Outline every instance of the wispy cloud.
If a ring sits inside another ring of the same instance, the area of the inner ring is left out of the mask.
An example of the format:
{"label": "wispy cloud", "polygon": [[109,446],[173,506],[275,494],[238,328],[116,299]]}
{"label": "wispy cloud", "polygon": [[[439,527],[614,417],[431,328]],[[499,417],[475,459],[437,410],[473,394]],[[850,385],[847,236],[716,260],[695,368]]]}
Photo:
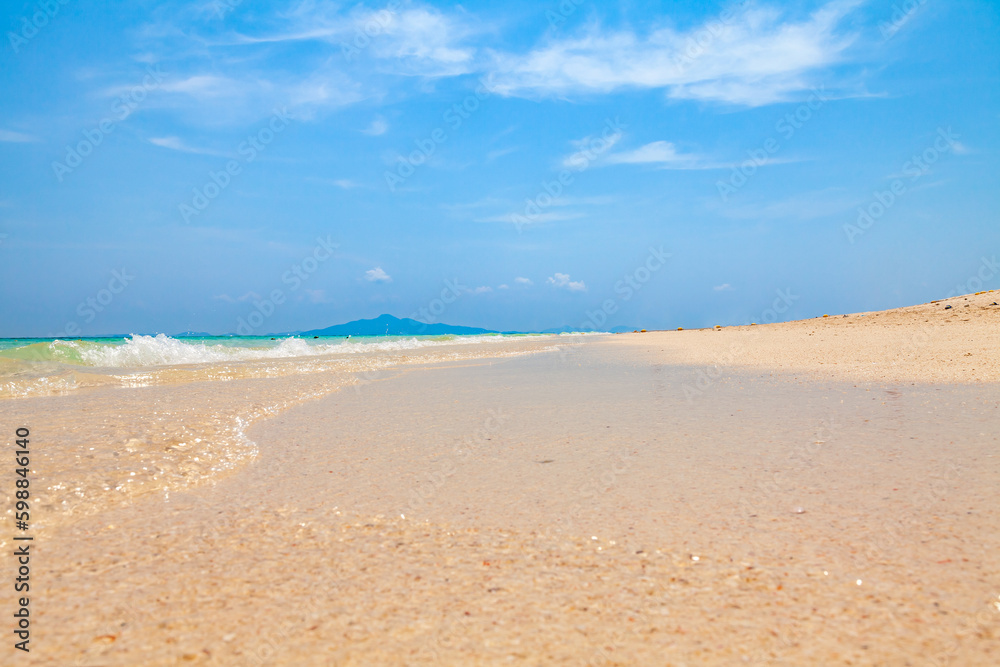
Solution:
{"label": "wispy cloud", "polygon": [[242,92],[248,86],[235,79],[213,75],[205,75],[199,74],[162,84],[161,88],[166,91],[186,94],[203,98],[210,97],[231,96],[236,92]]}
{"label": "wispy cloud", "polygon": [[625,151],[609,155],[605,161],[609,164],[644,164],[655,165],[661,168],[686,170],[687,169],[701,169],[720,168],[725,166],[709,160],[702,156],[694,154],[680,152],[673,143],[666,141],[655,141],[630,151]]}
{"label": "wispy cloud", "polygon": [[600,159],[621,140],[623,134],[619,131],[612,134],[597,136],[589,135],[578,140],[570,140],[570,145],[574,146],[577,150],[563,159],[560,165],[564,167],[581,171],[586,168],[593,162]]}
{"label": "wispy cloud", "polygon": [[526,286],[530,286],[533,285],[533,281],[531,279],[524,277],[516,277],[514,281],[515,283]]}
{"label": "wispy cloud", "polygon": [[956,154],[962,155],[969,154],[973,152],[970,148],[955,139],[950,145],[952,151]]}
{"label": "wispy cloud", "polygon": [[[473,72],[476,49],[466,44],[467,40],[480,32],[468,15],[459,13],[447,14],[433,7],[411,4],[401,11],[356,9],[345,14],[335,3],[303,2],[292,12],[286,15],[287,23],[277,30],[261,35],[240,34],[230,39],[235,44],[263,44],[296,41],[325,41],[347,51],[352,60],[371,58],[378,60],[384,69],[397,74],[430,77],[452,76]],[[358,35],[368,38],[359,41]]]}
{"label": "wispy cloud", "polygon": [[306,288],[305,291],[311,303],[329,303],[333,301],[327,297],[324,289],[310,289]]}
{"label": "wispy cloud", "polygon": [[388,123],[380,116],[375,118],[369,126],[361,131],[365,134],[372,136],[379,136],[385,133],[389,127]]}
{"label": "wispy cloud", "polygon": [[25,143],[38,141],[35,137],[18,132],[0,129],[0,142],[17,143]]}
{"label": "wispy cloud", "polygon": [[183,152],[218,156],[227,154],[188,145],[179,138],[174,136],[168,136],[166,137],[154,137],[148,139],[149,143],[160,147]]}
{"label": "wispy cloud", "polygon": [[719,285],[713,287],[713,290],[718,292],[725,291],[732,291],[733,287],[728,283],[723,284]]}
{"label": "wispy cloud", "polygon": [[254,299],[259,301],[260,297],[256,292],[250,291],[239,297],[234,298],[225,293],[213,296],[212,299],[224,301],[228,303],[232,303],[245,302]]}
{"label": "wispy cloud", "polygon": [[[701,170],[738,168],[742,163],[740,160],[728,161],[714,159],[704,155],[682,152],[673,143],[666,141],[656,141],[644,145],[636,149],[609,154],[597,164],[612,165],[630,164],[652,166],[659,169],[680,170]],[[799,162],[803,161],[803,158],[787,157],[778,158],[769,157],[755,161],[757,167]]]}
{"label": "wispy cloud", "polygon": [[811,220],[840,214],[853,209],[865,201],[850,195],[842,188],[828,188],[823,190],[806,192],[781,199],[776,199],[735,206],[730,205],[717,208],[719,213],[728,218],[739,220],[786,219],[803,220]]}
{"label": "wispy cloud", "polygon": [[386,28],[384,37],[373,42],[374,52],[381,58],[395,60],[397,73],[425,76],[451,76],[472,72],[475,49],[462,43],[476,32],[471,23],[456,16],[448,16],[433,8],[413,7],[400,13],[398,20],[392,21]]}
{"label": "wispy cloud", "polygon": [[488,152],[487,157],[487,162],[490,162],[503,156],[514,153],[521,149],[518,147],[505,147],[507,148],[499,149]]}
{"label": "wispy cloud", "polygon": [[557,273],[547,279],[547,283],[557,288],[566,289],[570,291],[586,291],[586,287],[584,281],[571,281],[569,274]]}
{"label": "wispy cloud", "polygon": [[[245,124],[267,116],[275,106],[287,106],[301,121],[321,117],[322,113],[386,95],[388,91],[399,89],[399,77],[419,78],[419,87],[403,94],[434,90],[434,79],[472,74],[490,76],[492,89],[500,94],[530,97],[612,93],[638,89],[660,89],[669,97],[754,106],[793,99],[814,84],[818,76],[847,61],[847,50],[858,40],[845,19],[862,0],[832,0],[805,17],[774,6],[752,6],[727,23],[715,20],[681,31],[662,23],[644,31],[591,24],[580,33],[551,38],[532,46],[487,47],[488,41],[501,27],[462,8],[440,9],[415,1],[391,8],[375,9],[312,0],[296,3],[289,11],[264,13],[240,32],[225,30],[220,36],[206,29],[204,17],[188,12],[138,31],[138,53],[158,53],[174,65],[149,106],[172,109],[201,126]],[[270,66],[274,50],[300,42],[320,43],[292,67]],[[388,131],[388,122],[377,116],[363,132],[376,137]],[[515,149],[501,148],[487,154],[488,161],[499,158]],[[686,54],[693,41],[706,46],[693,58]],[[658,162],[679,169],[684,162]]]}
{"label": "wispy cloud", "polygon": [[[863,0],[833,0],[802,20],[789,19],[782,9],[763,6],[750,8],[731,23],[710,22],[682,33],[670,27],[658,27],[643,35],[630,29],[606,30],[592,26],[581,34],[554,40],[523,55],[503,54],[496,56],[497,90],[508,95],[568,95],[576,93],[608,93],[624,89],[663,89],[672,98],[703,100],[753,106],[788,100],[811,87],[814,76],[822,70],[845,60],[845,52],[858,38],[840,24]],[[687,57],[685,51],[694,39],[707,31],[712,35],[696,58]]]}

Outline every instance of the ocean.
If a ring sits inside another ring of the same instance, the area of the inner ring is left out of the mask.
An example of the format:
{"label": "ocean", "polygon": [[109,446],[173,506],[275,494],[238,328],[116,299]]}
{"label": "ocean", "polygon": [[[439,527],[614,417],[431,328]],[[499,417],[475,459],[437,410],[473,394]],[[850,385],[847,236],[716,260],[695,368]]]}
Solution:
{"label": "ocean", "polygon": [[533,335],[405,336],[304,337],[232,336],[185,337],[178,338],[158,334],[121,337],[0,339],[0,399],[60,394],[91,386],[109,386],[135,387],[186,381],[232,379],[243,377],[272,377],[340,368],[350,359],[375,359],[387,353],[500,342]]}
{"label": "ocean", "polygon": [[135,498],[152,492],[167,493],[209,482],[253,460],[259,452],[246,430],[261,418],[275,416],[293,406],[351,386],[357,391],[410,365],[492,357],[507,357],[555,349],[568,338],[560,335],[393,336],[365,337],[227,337],[175,338],[160,334],[113,338],[49,339],[0,339],[0,424],[29,428],[37,447],[32,456],[34,502],[41,525],[55,525],[70,517],[131,503]]}

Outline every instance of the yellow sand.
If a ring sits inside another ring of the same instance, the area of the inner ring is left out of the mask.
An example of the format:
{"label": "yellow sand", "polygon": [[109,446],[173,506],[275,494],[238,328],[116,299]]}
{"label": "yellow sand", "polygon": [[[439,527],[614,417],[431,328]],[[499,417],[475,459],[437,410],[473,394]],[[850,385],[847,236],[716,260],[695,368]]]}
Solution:
{"label": "yellow sand", "polygon": [[661,359],[702,366],[741,366],[779,371],[806,372],[851,380],[890,382],[903,381],[932,382],[1000,382],[1000,307],[992,304],[1000,301],[1000,290],[964,295],[936,302],[885,311],[845,315],[832,313],[827,317],[777,324],[666,332],[623,337],[627,344],[658,349],[666,354]]}
{"label": "yellow sand", "polygon": [[[259,419],[247,432],[259,452],[253,461],[200,486],[171,488],[40,531],[36,542],[33,651],[24,664],[95,665],[649,664],[654,665],[995,665],[1000,657],[1000,392],[992,351],[999,309],[978,302],[993,294],[959,298],[951,311],[938,304],[874,315],[734,329],[558,339],[559,350],[537,354],[402,365],[359,383]],[[212,384],[218,400],[258,392],[259,381]],[[923,330],[928,340],[909,354],[900,346]],[[119,391],[129,410],[148,393]],[[29,402],[0,405],[19,420]],[[41,425],[54,412],[27,416]]]}

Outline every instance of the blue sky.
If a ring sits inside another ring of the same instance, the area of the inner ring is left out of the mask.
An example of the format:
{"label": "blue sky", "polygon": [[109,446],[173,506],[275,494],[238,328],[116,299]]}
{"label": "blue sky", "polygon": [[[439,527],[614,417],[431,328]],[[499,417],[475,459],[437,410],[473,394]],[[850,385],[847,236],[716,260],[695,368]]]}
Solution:
{"label": "blue sky", "polygon": [[960,291],[1000,288],[999,254],[1000,4],[985,1],[887,0],[789,3],[643,2],[374,3],[213,1],[108,3],[51,0],[3,3],[0,54],[0,336],[236,330],[241,318],[256,333],[307,329],[387,313],[457,324],[523,330],[591,324],[670,328],[791,319],[920,303]]}

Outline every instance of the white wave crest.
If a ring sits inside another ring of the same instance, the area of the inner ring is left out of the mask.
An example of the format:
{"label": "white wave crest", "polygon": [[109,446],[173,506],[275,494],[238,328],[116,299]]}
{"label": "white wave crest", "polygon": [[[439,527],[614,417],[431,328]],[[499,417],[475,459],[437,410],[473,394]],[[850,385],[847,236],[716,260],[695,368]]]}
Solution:
{"label": "white wave crest", "polygon": [[503,341],[503,335],[458,337],[448,340],[424,340],[413,338],[400,338],[382,341],[376,340],[353,342],[348,341],[332,344],[326,342],[314,344],[300,338],[286,338],[272,346],[251,346],[255,342],[249,341],[244,345],[181,341],[162,334],[154,336],[134,335],[121,344],[98,344],[61,340],[59,344],[73,346],[86,365],[102,367],[131,368],[271,359],[280,359],[338,354],[358,354],[450,345]]}

